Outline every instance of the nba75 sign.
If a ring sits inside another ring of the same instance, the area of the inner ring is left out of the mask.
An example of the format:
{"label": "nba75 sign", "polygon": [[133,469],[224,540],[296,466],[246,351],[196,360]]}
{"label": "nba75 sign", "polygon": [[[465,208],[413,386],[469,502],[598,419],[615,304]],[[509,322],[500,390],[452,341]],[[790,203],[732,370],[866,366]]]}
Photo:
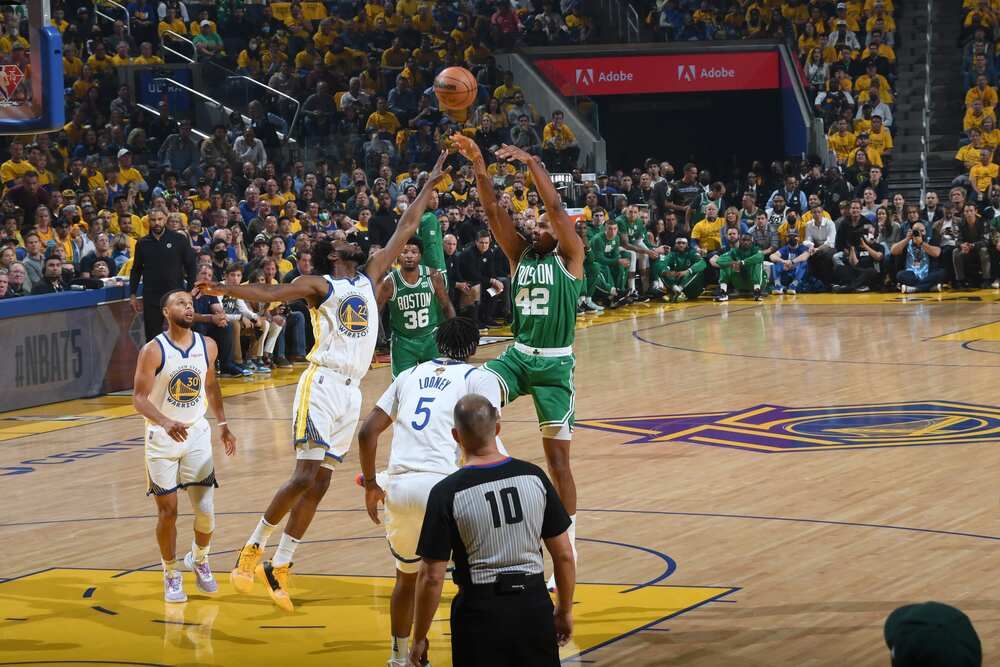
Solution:
{"label": "nba75 sign", "polygon": [[4,102],[9,104],[14,102],[13,96],[24,79],[24,74],[19,66],[7,64],[0,67],[0,94],[2,94]]}

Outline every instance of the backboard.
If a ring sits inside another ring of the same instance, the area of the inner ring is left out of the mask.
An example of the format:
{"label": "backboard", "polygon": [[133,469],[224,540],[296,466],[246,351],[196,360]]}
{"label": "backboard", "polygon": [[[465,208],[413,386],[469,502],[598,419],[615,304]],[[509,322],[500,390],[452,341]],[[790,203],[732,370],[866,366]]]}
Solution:
{"label": "backboard", "polygon": [[0,135],[32,134],[60,129],[65,122],[65,99],[62,54],[62,39],[59,30],[51,24],[49,0],[0,0],[3,24],[0,42],[6,52],[0,54]]}

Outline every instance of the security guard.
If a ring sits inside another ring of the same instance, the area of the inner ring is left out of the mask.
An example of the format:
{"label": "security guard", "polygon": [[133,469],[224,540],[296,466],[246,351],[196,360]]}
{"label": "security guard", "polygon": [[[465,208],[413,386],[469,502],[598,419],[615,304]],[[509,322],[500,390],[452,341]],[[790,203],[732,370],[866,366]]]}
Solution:
{"label": "security guard", "polygon": [[[500,430],[497,411],[485,397],[469,393],[455,405],[453,435],[463,451],[465,466],[434,485],[429,497],[416,553],[423,558],[417,580],[415,620],[409,663],[419,666],[427,662],[427,634],[439,603],[448,559],[455,560],[453,579],[460,589],[453,601],[450,616],[453,666],[458,667],[557,667],[560,663],[558,650],[572,635],[572,608],[575,583],[575,566],[567,531],[571,521],[545,473],[535,465],[499,454],[495,439]],[[552,559],[559,597],[555,612],[545,585],[540,544],[543,540]]]}

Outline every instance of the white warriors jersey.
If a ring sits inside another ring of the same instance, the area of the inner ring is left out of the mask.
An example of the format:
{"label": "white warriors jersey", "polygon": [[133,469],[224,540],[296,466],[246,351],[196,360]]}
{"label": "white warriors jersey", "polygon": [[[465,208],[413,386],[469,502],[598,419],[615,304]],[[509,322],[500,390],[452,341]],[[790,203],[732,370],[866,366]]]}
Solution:
{"label": "white warriors jersey", "polygon": [[466,363],[447,359],[434,359],[403,372],[396,378],[378,401],[377,406],[395,420],[393,436],[387,471],[390,475],[408,472],[434,472],[448,475],[458,469],[459,449],[452,435],[455,405],[464,396],[471,393],[483,395],[500,411],[500,385],[492,374]]}
{"label": "white warriors jersey", "polygon": [[206,413],[205,385],[208,366],[207,348],[203,335],[193,331],[191,346],[185,351],[176,346],[165,331],[154,338],[162,352],[162,362],[156,373],[149,399],[156,408],[168,418],[190,426],[201,419]]}
{"label": "white warriors jersey", "polygon": [[334,278],[328,275],[323,276],[328,284],[328,294],[318,308],[310,308],[315,344],[306,359],[312,363],[329,369],[354,380],[359,380],[365,376],[371,364],[377,340],[379,317],[372,283],[365,274],[358,272],[355,278]]}

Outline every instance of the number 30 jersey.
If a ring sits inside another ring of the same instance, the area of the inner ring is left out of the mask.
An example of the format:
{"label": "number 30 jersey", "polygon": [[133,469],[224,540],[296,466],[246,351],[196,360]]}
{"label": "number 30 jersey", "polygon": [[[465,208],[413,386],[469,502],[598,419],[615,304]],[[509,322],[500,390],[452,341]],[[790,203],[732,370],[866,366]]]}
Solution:
{"label": "number 30 jersey", "polygon": [[406,283],[399,269],[392,270],[387,279],[392,281],[393,292],[389,302],[390,329],[393,333],[409,338],[419,338],[434,333],[439,323],[439,305],[436,299],[428,267],[419,265],[419,277],[415,284]]}
{"label": "number 30 jersey", "polygon": [[499,412],[501,404],[499,383],[493,375],[469,364],[449,359],[433,359],[399,374],[377,402],[378,407],[395,420],[391,449],[387,470],[388,474],[400,474],[408,472],[431,472],[447,475],[458,469],[459,451],[451,432],[454,425],[454,407],[463,396],[472,393],[484,395]]}
{"label": "number 30 jersey", "polygon": [[535,348],[558,348],[571,347],[574,342],[577,304],[581,291],[583,281],[572,276],[561,257],[555,253],[537,254],[530,246],[520,257],[512,282],[512,292],[514,296],[514,309],[512,329],[516,342]]}

